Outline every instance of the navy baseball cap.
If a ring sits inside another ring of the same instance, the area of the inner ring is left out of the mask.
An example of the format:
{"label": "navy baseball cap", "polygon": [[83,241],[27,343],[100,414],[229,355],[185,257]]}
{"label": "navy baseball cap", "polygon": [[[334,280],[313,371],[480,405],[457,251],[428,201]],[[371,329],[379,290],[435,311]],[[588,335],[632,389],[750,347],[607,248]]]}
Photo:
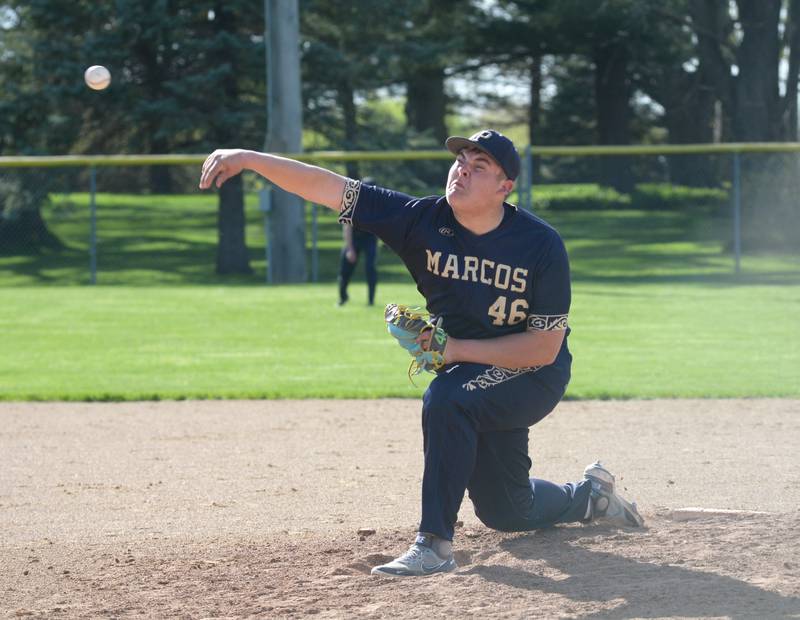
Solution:
{"label": "navy baseball cap", "polygon": [[477,132],[468,138],[454,136],[447,138],[445,145],[451,153],[458,155],[463,148],[476,148],[486,153],[496,161],[509,179],[515,180],[519,174],[521,166],[520,157],[512,141],[494,129],[488,129]]}

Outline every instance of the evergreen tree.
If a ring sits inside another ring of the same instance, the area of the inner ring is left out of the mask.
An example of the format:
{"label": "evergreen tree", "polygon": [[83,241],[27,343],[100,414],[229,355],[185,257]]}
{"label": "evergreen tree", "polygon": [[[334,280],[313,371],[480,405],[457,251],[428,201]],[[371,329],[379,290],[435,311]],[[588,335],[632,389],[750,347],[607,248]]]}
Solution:
{"label": "evergreen tree", "polygon": [[[84,0],[25,0],[6,6],[10,19],[4,43],[10,61],[0,64],[0,109],[11,112],[0,125],[0,147],[4,154],[138,153],[203,152],[212,148],[237,145],[259,148],[264,140],[264,68],[262,3],[251,0],[123,0],[99,2]],[[104,64],[112,71],[112,84],[106,92],[91,92],[82,81],[83,70],[91,64]],[[153,192],[166,192],[176,188],[167,168],[152,167],[148,179],[129,179],[139,190],[143,185]],[[220,202],[220,218],[226,219],[237,211],[239,198],[233,193],[234,206]],[[234,271],[250,272],[242,242],[236,253],[242,257]],[[192,179],[179,189],[193,187],[197,179]]]}
{"label": "evergreen tree", "polygon": [[[397,38],[392,29],[403,19],[404,2],[395,0],[377,0],[342,3],[329,0],[301,0],[301,36],[304,40],[302,57],[304,97],[306,107],[305,124],[325,137],[333,146],[347,150],[361,150],[370,148],[370,136],[360,132],[357,115],[357,96],[393,84],[397,78],[397,57],[392,50]],[[347,175],[356,178],[360,176],[358,162],[347,162]]]}

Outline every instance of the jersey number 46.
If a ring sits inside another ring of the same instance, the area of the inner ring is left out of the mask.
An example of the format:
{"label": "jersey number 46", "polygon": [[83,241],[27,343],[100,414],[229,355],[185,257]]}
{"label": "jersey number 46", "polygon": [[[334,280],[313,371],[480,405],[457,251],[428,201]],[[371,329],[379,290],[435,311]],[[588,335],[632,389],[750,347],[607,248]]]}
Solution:
{"label": "jersey number 46", "polygon": [[507,296],[499,296],[488,310],[488,314],[493,318],[492,324],[500,326],[505,324],[510,325],[514,325],[522,321],[527,317],[528,303],[525,299],[514,299],[510,305],[508,315],[506,311],[508,304]]}

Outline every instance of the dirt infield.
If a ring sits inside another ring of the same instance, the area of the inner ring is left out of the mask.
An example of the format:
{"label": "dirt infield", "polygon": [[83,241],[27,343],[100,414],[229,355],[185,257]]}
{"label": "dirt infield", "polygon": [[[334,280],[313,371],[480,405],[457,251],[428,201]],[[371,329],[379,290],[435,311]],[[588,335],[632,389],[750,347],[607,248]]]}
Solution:
{"label": "dirt infield", "polygon": [[[408,581],[371,577],[368,569],[406,549],[417,523],[421,456],[418,401],[219,401],[104,404],[0,404],[0,617],[388,617],[606,618],[661,617],[800,618],[800,400],[680,400],[567,402],[530,432],[535,476],[561,482],[580,478],[584,466],[598,457],[615,473],[627,496],[637,501],[648,523],[643,530],[588,526],[566,526],[525,534],[504,534],[488,530],[477,521],[466,498],[455,543],[460,567],[455,573]],[[687,507],[769,512],[687,516],[672,511]],[[373,535],[359,536],[359,528],[375,529]]]}

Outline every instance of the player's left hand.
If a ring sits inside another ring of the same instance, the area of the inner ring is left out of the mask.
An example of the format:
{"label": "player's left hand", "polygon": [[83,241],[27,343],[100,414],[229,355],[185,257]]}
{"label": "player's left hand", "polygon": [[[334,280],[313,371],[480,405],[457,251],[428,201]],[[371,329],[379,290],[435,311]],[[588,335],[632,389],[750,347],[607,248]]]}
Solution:
{"label": "player's left hand", "polygon": [[411,308],[404,305],[390,304],[386,307],[385,316],[389,333],[396,338],[399,344],[408,351],[414,359],[409,370],[409,374],[418,374],[423,371],[436,372],[445,365],[445,351],[447,344],[448,336],[441,326],[441,318],[434,324],[431,320],[430,315],[417,308]]}

